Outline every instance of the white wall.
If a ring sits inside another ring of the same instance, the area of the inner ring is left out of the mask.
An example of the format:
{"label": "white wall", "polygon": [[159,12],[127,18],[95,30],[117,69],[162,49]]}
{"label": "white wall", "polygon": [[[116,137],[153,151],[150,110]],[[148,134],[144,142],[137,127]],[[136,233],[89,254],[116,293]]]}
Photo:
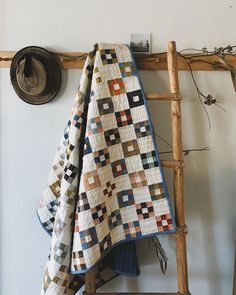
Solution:
{"label": "white wall", "polygon": [[[178,49],[193,47],[197,48],[236,44],[235,29],[236,2],[227,0],[169,1],[150,0],[88,1],[58,1],[0,0],[0,50],[17,50],[28,45],[37,45],[56,50],[73,51],[88,50],[96,41],[128,43],[130,32],[152,32],[153,52],[165,50],[168,40],[176,40]],[[63,71],[63,84],[59,96],[51,102],[42,106],[31,106],[21,101],[14,92],[9,81],[9,69],[0,69],[1,148],[1,172],[0,195],[1,272],[0,295],[39,295],[43,272],[49,248],[49,238],[40,226],[35,213],[42,190],[45,184],[53,157],[70,111],[80,76],[80,70]],[[214,106],[209,108],[212,126],[211,132],[207,133],[207,121],[196,95],[189,73],[183,71],[180,75],[180,83],[183,95],[183,139],[185,148],[209,146],[210,152],[193,153],[186,157],[185,187],[187,223],[189,227],[188,244],[188,254],[191,294],[212,295],[231,295],[235,235],[236,149],[235,124],[236,95],[233,89],[228,73],[200,72],[196,73],[196,77],[203,91],[213,93],[220,103],[227,109],[227,114]],[[141,276],[137,279],[119,278],[106,286],[103,290],[132,291],[176,291],[174,247],[174,242],[170,237],[161,238],[169,257],[169,268],[165,278],[160,272],[155,256],[149,249],[145,241],[139,242],[139,253],[141,268]],[[167,103],[151,102],[151,109],[157,132],[162,136],[170,140],[169,108]],[[167,91],[167,72],[141,72],[146,91]],[[168,182],[171,188],[171,174],[167,171]],[[160,143],[160,150],[166,150],[165,146]]]}

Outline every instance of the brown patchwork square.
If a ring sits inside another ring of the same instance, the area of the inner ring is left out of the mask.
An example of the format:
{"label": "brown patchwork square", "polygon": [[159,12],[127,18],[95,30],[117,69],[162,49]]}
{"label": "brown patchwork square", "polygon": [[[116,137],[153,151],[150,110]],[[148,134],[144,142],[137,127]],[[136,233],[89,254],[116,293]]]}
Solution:
{"label": "brown patchwork square", "polygon": [[114,191],[116,187],[115,183],[111,183],[110,181],[106,183],[106,187],[103,191],[105,197],[111,197],[113,193],[113,191]]}
{"label": "brown patchwork square", "polygon": [[83,270],[86,269],[86,265],[84,256],[83,251],[74,251],[73,253],[72,251],[73,262],[74,260],[74,266],[73,264],[75,271]]}
{"label": "brown patchwork square", "polygon": [[87,229],[79,232],[80,238],[81,240],[82,250],[85,250],[90,248],[97,244],[98,244],[98,239],[96,229],[93,225],[93,227]]}
{"label": "brown patchwork square", "polygon": [[118,127],[121,127],[126,126],[132,124],[133,124],[132,117],[131,113],[129,109],[126,110],[118,112],[115,112],[116,119]]}
{"label": "brown patchwork square", "polygon": [[78,168],[69,162],[67,162],[64,169],[65,175],[64,173],[64,178],[67,182],[72,183],[76,177],[77,176]]}
{"label": "brown patchwork square", "polygon": [[164,214],[162,215],[161,215],[157,217],[156,216],[156,221],[158,229],[158,231],[163,232],[161,231],[166,231],[174,229],[173,228],[173,224],[172,219],[170,214]]}
{"label": "brown patchwork square", "polygon": [[56,181],[50,185],[49,186],[50,189],[55,197],[58,198],[60,196],[60,192],[61,180],[58,180]]}
{"label": "brown patchwork square", "polygon": [[70,157],[72,152],[73,152],[73,151],[75,147],[75,146],[69,143],[67,147],[66,153],[66,157],[68,161]]}
{"label": "brown patchwork square", "polygon": [[107,216],[107,210],[105,202],[104,202],[100,204],[95,207],[91,208],[92,217],[94,221],[95,226],[96,225],[102,222]]}
{"label": "brown patchwork square", "polygon": [[164,188],[162,183],[159,183],[155,184],[149,185],[149,190],[151,197],[152,201],[155,201],[161,199],[165,197],[164,194]]}
{"label": "brown patchwork square", "polygon": [[86,192],[84,192],[78,195],[77,207],[77,211],[79,212],[82,212],[86,210],[89,210],[90,208],[89,201],[88,203],[88,198]]}
{"label": "brown patchwork square", "polygon": [[88,172],[83,175],[83,179],[85,188],[87,190],[91,190],[96,188],[100,186],[101,186],[101,182],[100,181],[99,176],[96,170],[90,172]]}
{"label": "brown patchwork square", "polygon": [[111,230],[119,226],[120,225],[122,225],[122,221],[121,214],[119,209],[112,211],[110,215],[108,217],[109,229]]}
{"label": "brown patchwork square", "polygon": [[120,135],[118,129],[119,128],[113,128],[115,129],[111,129],[104,132],[104,136],[105,136],[106,143],[108,147],[113,145],[116,144],[121,143]]}
{"label": "brown patchwork square", "polygon": [[100,52],[102,63],[104,65],[118,63],[116,54],[115,49],[101,49]]}
{"label": "brown patchwork square", "polygon": [[117,197],[119,206],[121,208],[133,205],[134,204],[135,204],[133,193],[132,189],[127,189],[129,190],[124,190],[117,193]]}
{"label": "brown patchwork square", "polygon": [[113,103],[110,97],[106,98],[98,99],[97,102],[98,107],[100,115],[104,115],[107,114],[112,113],[114,112],[114,108]]}
{"label": "brown patchwork square", "polygon": [[135,238],[140,237],[142,236],[141,231],[140,225],[138,220],[136,221],[123,224],[123,226],[125,233],[126,238],[130,239],[131,238]]}
{"label": "brown patchwork square", "polygon": [[93,153],[95,163],[96,163],[97,168],[100,168],[105,166],[110,163],[110,159],[108,149],[106,148],[101,150],[100,150]]}
{"label": "brown patchwork square", "polygon": [[154,215],[154,210],[152,204],[152,202],[141,202],[143,203],[136,204],[136,209],[139,219],[140,220],[141,220],[153,217]]}
{"label": "brown patchwork square", "polygon": [[148,121],[144,121],[140,122],[134,124],[135,131],[137,138],[145,137],[150,135],[151,133],[150,126]]}
{"label": "brown patchwork square", "polygon": [[70,205],[73,205],[75,201],[75,196],[77,192],[77,187],[71,184],[67,189],[65,193],[64,193],[62,197],[63,201]]}
{"label": "brown patchwork square", "polygon": [[137,140],[135,139],[136,140],[132,140],[122,143],[122,147],[123,151],[125,157],[128,157],[140,154],[140,153]]}
{"label": "brown patchwork square", "polygon": [[111,163],[112,170],[114,178],[115,177],[116,177],[127,174],[127,169],[126,164],[124,159],[121,159]]}
{"label": "brown patchwork square", "polygon": [[147,186],[147,181],[146,176],[144,172],[145,171],[137,171],[139,172],[134,172],[129,174],[130,179],[132,188],[138,188],[142,187]]}

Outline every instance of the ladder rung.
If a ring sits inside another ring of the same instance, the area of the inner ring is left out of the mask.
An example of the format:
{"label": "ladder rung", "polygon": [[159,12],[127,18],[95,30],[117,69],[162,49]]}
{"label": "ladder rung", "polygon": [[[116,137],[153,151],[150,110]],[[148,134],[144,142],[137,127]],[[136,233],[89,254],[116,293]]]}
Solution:
{"label": "ladder rung", "polygon": [[184,168],[184,164],[183,161],[171,160],[161,160],[161,163],[162,167],[180,169]]}
{"label": "ladder rung", "polygon": [[173,100],[181,100],[181,94],[179,93],[146,93],[146,96],[148,100],[168,100],[166,101]]}

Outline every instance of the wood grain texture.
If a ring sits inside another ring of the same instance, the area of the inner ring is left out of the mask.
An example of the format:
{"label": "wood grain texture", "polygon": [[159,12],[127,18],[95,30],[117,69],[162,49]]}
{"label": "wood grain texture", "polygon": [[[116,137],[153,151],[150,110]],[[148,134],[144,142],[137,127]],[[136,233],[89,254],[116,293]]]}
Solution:
{"label": "wood grain texture", "polygon": [[85,273],[85,290],[86,294],[90,295],[91,294],[96,292],[96,284],[95,286],[96,276],[97,269],[96,267],[92,269],[89,272]]}

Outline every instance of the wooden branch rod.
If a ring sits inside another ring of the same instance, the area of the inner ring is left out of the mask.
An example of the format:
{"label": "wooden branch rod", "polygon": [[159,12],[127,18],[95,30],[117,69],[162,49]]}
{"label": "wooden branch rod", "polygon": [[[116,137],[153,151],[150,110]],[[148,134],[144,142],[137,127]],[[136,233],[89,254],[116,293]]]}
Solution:
{"label": "wooden branch rod", "polygon": [[[156,53],[154,54],[135,54],[135,58],[138,69],[143,70],[167,70],[167,53]],[[215,63],[219,62],[219,58],[215,55],[207,56],[207,55],[199,57],[199,54],[184,54],[185,57],[192,57],[190,61],[193,71],[208,71],[225,70],[225,67],[215,67]],[[62,68],[67,69],[82,69],[86,58],[87,54],[86,52],[54,52],[60,62]],[[6,68],[10,67],[11,61],[16,52],[14,51],[0,51],[0,68]],[[189,67],[185,59],[181,56],[177,56],[177,70],[189,70]],[[236,55],[230,55],[225,55],[225,60],[231,64],[232,66],[236,68]]]}

